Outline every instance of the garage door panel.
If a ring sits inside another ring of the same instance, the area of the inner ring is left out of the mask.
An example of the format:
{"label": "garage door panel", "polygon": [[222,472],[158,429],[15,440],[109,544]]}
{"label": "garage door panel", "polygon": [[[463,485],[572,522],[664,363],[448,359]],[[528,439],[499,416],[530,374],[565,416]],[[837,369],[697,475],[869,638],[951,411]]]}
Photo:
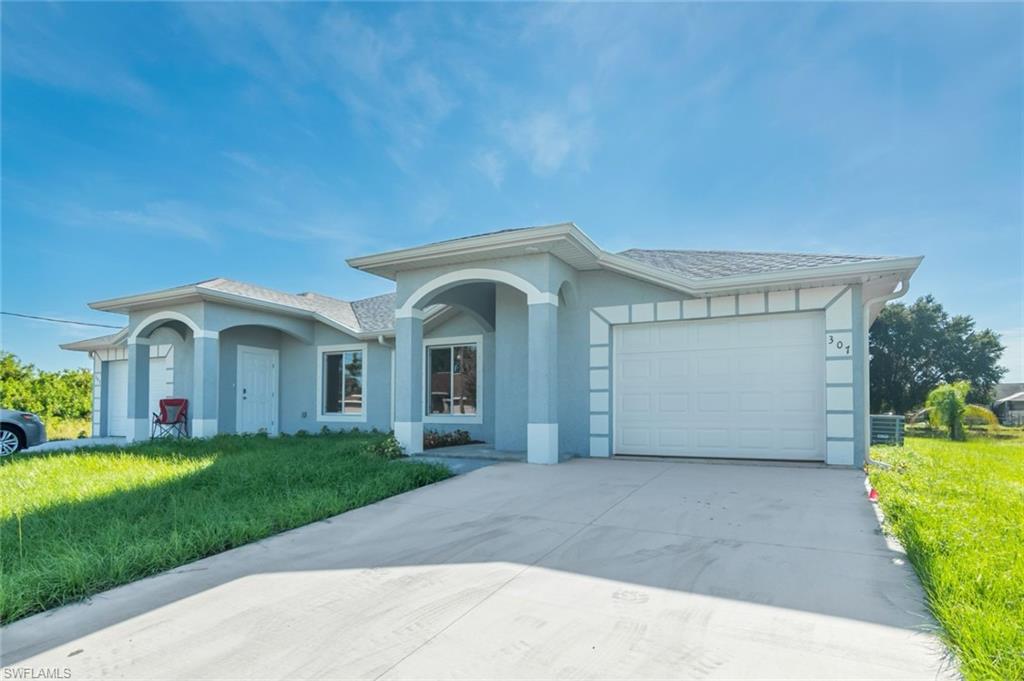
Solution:
{"label": "garage door panel", "polygon": [[681,429],[663,428],[658,430],[658,439],[659,451],[670,451],[676,448],[688,447],[689,442],[688,431]]}
{"label": "garage door panel", "polygon": [[654,360],[647,358],[625,359],[622,364],[622,371],[637,379],[649,378],[651,375],[651,362]]}
{"label": "garage door panel", "polygon": [[679,414],[687,412],[689,408],[689,395],[685,393],[661,393],[658,400],[659,412],[666,415]]}
{"label": "garage door panel", "polygon": [[688,375],[689,371],[689,364],[685,358],[666,356],[658,357],[657,363],[658,369],[658,375],[660,379],[671,379],[682,378]]}
{"label": "garage door panel", "polygon": [[741,428],[737,430],[737,446],[739,449],[756,450],[768,450],[772,449],[774,434],[772,430],[765,428],[761,429],[745,428]]}
{"label": "garage door panel", "polygon": [[723,449],[730,449],[731,441],[731,431],[725,428],[717,429],[709,429],[704,428],[696,430],[696,444],[698,448]]}
{"label": "garage door panel", "polygon": [[723,392],[704,392],[699,394],[698,399],[699,410],[700,414],[716,414],[727,413],[730,409],[730,394]]}
{"label": "garage door panel", "polygon": [[650,412],[652,405],[651,397],[650,393],[628,393],[622,395],[619,403],[621,412],[625,414],[638,412],[642,415]]}
{"label": "garage door panel", "polygon": [[628,449],[633,450],[637,453],[642,453],[648,450],[651,446],[651,430],[648,428],[636,428],[626,427],[621,429],[620,437],[622,445]]}
{"label": "garage door panel", "polygon": [[[614,416],[613,435],[616,453],[792,459],[823,459],[825,446],[823,316],[819,313],[794,313],[765,316],[664,322],[615,327],[613,368],[616,412]],[[636,327],[646,328],[648,332],[634,332]],[[622,341],[627,335],[633,339],[629,344]]]}
{"label": "garage door panel", "polygon": [[732,344],[733,340],[732,336],[733,329],[726,323],[721,324],[709,324],[698,327],[697,336],[697,346],[700,348],[717,348],[726,347]]}
{"label": "garage door panel", "polygon": [[626,352],[638,350],[644,351],[650,349],[652,331],[649,327],[642,325],[630,325],[632,326],[618,327],[622,329],[617,342],[621,345],[622,350]]}
{"label": "garage door panel", "polygon": [[769,413],[772,409],[772,394],[768,391],[747,391],[739,394],[739,411],[745,414],[756,413]]}

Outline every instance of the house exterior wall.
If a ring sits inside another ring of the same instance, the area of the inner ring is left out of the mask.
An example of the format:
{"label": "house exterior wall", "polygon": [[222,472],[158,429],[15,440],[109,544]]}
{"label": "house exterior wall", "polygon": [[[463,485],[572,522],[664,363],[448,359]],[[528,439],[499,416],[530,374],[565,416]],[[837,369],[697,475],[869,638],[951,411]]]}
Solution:
{"label": "house exterior wall", "polygon": [[284,372],[280,371],[281,333],[275,329],[259,326],[239,326],[222,331],[219,335],[219,366],[218,433],[237,433],[237,396],[238,346],[242,345],[275,350],[279,351],[279,370],[278,407],[277,424],[281,424],[282,403],[280,385],[285,382]]}
{"label": "house exterior wall", "polygon": [[[212,419],[214,432],[236,431],[237,356],[239,344],[276,349],[279,353],[279,420],[281,433],[351,428],[388,430],[398,421],[397,432],[416,433],[409,423],[444,432],[460,428],[504,451],[533,450],[535,425],[540,437],[552,437],[561,455],[606,456],[612,454],[613,325],[806,311],[819,311],[824,320],[826,460],[832,464],[860,465],[867,449],[866,408],[867,349],[863,294],[860,286],[826,286],[700,298],[604,270],[576,271],[547,253],[534,254],[398,273],[396,339],[381,341],[355,338],[331,326],[295,316],[216,303],[188,303],[161,310],[132,311],[129,330],[150,342],[174,346],[174,393],[194,401],[197,419]],[[425,345],[434,339],[479,336],[481,340],[481,418],[434,423],[424,414]],[[318,375],[322,349],[329,346],[360,346],[364,351],[364,414],[352,416],[321,415]],[[422,310],[437,301],[455,305],[461,312],[435,324],[422,322]],[[95,355],[100,367],[93,387],[102,409],[107,399],[106,362],[115,358]],[[543,361],[543,372],[531,371],[531,361]],[[396,355],[395,347],[404,343],[408,354]],[[175,313],[169,321],[158,320],[160,313]],[[118,360],[132,353],[122,348]],[[96,419],[101,431],[106,420]]]}

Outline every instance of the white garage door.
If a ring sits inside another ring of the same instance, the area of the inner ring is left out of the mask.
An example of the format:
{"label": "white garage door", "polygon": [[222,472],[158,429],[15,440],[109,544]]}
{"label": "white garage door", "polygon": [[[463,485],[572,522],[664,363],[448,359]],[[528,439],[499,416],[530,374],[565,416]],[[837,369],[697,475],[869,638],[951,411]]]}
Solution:
{"label": "white garage door", "polygon": [[[127,404],[128,364],[126,360],[109,361],[108,378],[108,436],[128,436]],[[173,395],[173,380],[164,356],[150,359],[149,408],[146,418],[159,411],[159,400]]]}
{"label": "white garage door", "polygon": [[126,360],[108,362],[107,385],[107,434],[113,436],[127,436],[128,432],[127,405],[127,379],[128,369]]}
{"label": "white garage door", "polygon": [[817,312],[614,326],[614,441],[616,454],[807,460],[824,460],[825,436],[823,315]]}

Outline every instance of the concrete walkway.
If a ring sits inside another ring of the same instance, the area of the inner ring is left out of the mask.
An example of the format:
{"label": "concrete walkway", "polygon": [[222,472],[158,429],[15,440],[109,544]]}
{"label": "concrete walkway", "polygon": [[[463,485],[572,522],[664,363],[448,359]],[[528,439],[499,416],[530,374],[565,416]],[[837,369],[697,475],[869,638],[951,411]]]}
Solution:
{"label": "concrete walkway", "polygon": [[783,678],[934,679],[942,675],[943,653],[922,604],[922,593],[903,557],[886,546],[857,471],[799,467],[626,461],[574,460],[554,467],[500,463],[102,594],[90,601],[20,621],[2,630],[4,663],[18,667],[70,669],[70,678],[230,679],[381,678]]}
{"label": "concrete walkway", "polygon": [[76,449],[84,447],[105,446],[123,447],[127,445],[127,439],[124,437],[90,437],[88,438],[81,438],[49,441],[34,447],[27,448],[23,451],[33,453],[37,452]]}

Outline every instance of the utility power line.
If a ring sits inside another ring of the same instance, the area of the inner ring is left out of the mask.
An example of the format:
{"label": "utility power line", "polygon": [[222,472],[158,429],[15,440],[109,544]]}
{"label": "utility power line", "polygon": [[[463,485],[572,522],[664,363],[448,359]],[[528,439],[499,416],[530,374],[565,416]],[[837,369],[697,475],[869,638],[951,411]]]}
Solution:
{"label": "utility power line", "polygon": [[50,317],[33,315],[4,311],[0,311],[0,314],[16,317],[29,319],[46,321],[56,323],[105,328],[121,330],[124,326],[118,326],[106,324],[84,322],[80,321],[54,318]]}

